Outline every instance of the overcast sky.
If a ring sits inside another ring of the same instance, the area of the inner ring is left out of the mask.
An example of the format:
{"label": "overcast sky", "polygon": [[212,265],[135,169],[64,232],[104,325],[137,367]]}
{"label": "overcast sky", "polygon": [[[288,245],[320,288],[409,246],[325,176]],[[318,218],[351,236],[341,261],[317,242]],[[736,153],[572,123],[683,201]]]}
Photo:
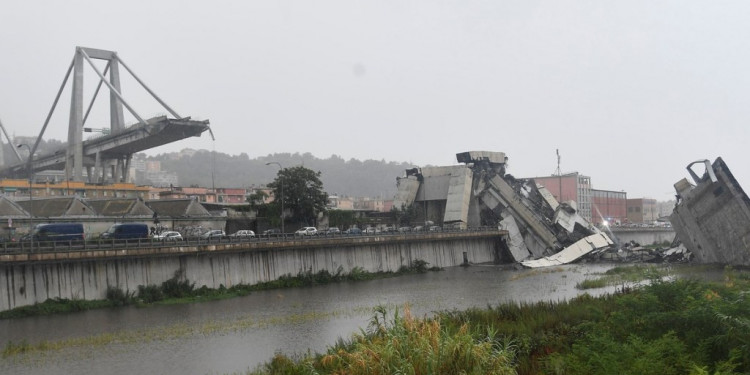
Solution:
{"label": "overcast sky", "polygon": [[[556,148],[560,150],[562,172],[578,171],[591,177],[594,188],[627,192],[629,197],[672,198],[674,182],[688,175],[684,168],[691,161],[722,156],[745,189],[750,189],[748,160],[750,113],[750,1],[351,1],[13,1],[4,3],[0,17],[0,119],[12,135],[38,135],[77,45],[116,51],[126,64],[180,115],[209,120],[216,137],[215,145],[207,135],[151,150],[149,154],[199,148],[254,157],[280,152],[309,152],[323,159],[333,154],[346,158],[371,159],[437,165],[455,164],[455,153],[470,150],[504,151],[509,156],[510,172],[519,178],[552,174],[557,168]],[[143,117],[167,113],[131,79],[123,78],[123,95]],[[68,86],[44,138],[66,139],[70,103]],[[107,99],[102,96],[86,126],[107,127]],[[85,101],[89,101],[98,77],[87,67]]]}

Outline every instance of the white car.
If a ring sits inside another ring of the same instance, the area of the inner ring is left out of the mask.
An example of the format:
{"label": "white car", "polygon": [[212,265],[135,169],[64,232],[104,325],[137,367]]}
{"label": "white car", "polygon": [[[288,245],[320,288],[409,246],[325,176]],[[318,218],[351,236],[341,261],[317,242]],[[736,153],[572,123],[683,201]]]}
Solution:
{"label": "white car", "polygon": [[174,231],[165,231],[159,234],[158,234],[153,237],[155,240],[164,241],[182,241],[183,239],[181,233]]}
{"label": "white car", "polygon": [[314,227],[303,227],[298,230],[294,233],[296,237],[297,236],[312,236],[317,235],[317,229]]}
{"label": "white car", "polygon": [[238,231],[227,236],[230,236],[228,237],[247,238],[252,238],[256,237],[254,231],[250,230],[238,230]]}
{"label": "white car", "polygon": [[209,231],[201,235],[201,238],[210,240],[213,239],[220,239],[226,236],[224,231],[222,230],[209,230]]}

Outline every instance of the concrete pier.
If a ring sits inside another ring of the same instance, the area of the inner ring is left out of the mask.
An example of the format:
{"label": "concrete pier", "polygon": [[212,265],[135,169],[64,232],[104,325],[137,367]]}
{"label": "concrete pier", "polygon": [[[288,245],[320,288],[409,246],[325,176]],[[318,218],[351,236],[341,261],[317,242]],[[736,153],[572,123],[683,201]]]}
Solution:
{"label": "concrete pier", "polygon": [[116,287],[126,291],[136,291],[139,285],[160,284],[180,272],[198,288],[205,285],[209,288],[229,287],[239,284],[254,284],[275,280],[282,276],[307,271],[315,273],[325,269],[334,274],[340,267],[346,274],[356,267],[369,272],[392,272],[417,260],[427,261],[430,266],[447,267],[461,265],[466,258],[471,263],[499,262],[499,243],[504,231],[496,231],[466,232],[303,239],[291,241],[228,243],[193,246],[179,246],[147,249],[91,250],[72,252],[2,255],[0,259],[0,311],[42,302],[51,298],[61,298],[90,300],[105,299],[107,287]]}

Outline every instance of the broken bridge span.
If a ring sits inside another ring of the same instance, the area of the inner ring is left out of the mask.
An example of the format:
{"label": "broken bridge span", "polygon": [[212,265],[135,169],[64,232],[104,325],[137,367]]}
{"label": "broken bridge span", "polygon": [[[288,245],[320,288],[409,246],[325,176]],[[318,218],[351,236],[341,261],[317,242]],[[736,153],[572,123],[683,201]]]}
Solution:
{"label": "broken bridge span", "polygon": [[[43,126],[33,146],[29,146],[29,155],[25,163],[15,148],[13,150],[18,158],[18,163],[7,166],[0,170],[0,176],[7,177],[22,176],[44,170],[65,170],[65,179],[69,181],[84,181],[92,183],[99,183],[107,181],[124,182],[128,180],[129,167],[132,154],[194,136],[200,136],[207,129],[213,138],[208,120],[197,121],[190,118],[181,116],[171,108],[146,85],[124,62],[116,52],[82,47],[77,47],[72,61]],[[71,73],[73,77],[67,146],[50,153],[36,157],[34,156]],[[124,98],[120,81],[120,65],[173,117],[164,116],[146,119],[139,114]],[[96,129],[103,131],[104,136],[83,140],[83,132],[93,130],[84,126],[102,85],[106,86],[110,92],[110,128]],[[90,103],[84,113],[83,82],[84,62],[88,63],[98,77],[99,81]],[[125,108],[137,121],[135,125],[125,126],[124,113]],[[93,63],[92,59],[103,60],[107,62],[103,72]],[[1,122],[0,127],[5,135],[10,140]]]}

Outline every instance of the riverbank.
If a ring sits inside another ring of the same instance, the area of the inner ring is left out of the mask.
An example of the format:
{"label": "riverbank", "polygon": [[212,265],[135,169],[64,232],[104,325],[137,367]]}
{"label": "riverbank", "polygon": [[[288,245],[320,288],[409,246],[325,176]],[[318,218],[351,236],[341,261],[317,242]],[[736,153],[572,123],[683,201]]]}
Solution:
{"label": "riverbank", "polygon": [[[246,374],[301,374],[313,369],[319,374],[347,373],[352,374],[430,373],[557,374],[739,374],[750,372],[750,299],[745,297],[750,285],[750,272],[726,268],[721,282],[680,279],[666,282],[660,274],[646,274],[648,284],[632,283],[614,293],[595,298],[585,294],[569,301],[501,304],[495,307],[438,313],[433,318],[415,319],[407,309],[390,313],[377,308],[367,329],[348,340],[342,340],[321,354],[304,356],[294,360],[280,353],[261,368]],[[621,273],[632,274],[633,269],[622,269]]]}
{"label": "riverbank", "polygon": [[415,260],[410,267],[401,267],[397,272],[368,272],[360,268],[354,268],[351,272],[345,273],[341,267],[333,274],[325,270],[314,273],[310,270],[299,273],[295,276],[289,274],[281,277],[277,280],[251,285],[239,284],[226,289],[223,285],[216,289],[204,287],[198,288],[178,272],[170,279],[159,285],[140,285],[135,291],[125,291],[115,288],[108,288],[107,293],[107,298],[103,300],[60,299],[49,299],[45,302],[0,312],[0,319],[8,319],[78,312],[95,309],[114,308],[133,305],[144,307],[155,305],[181,304],[219,300],[245,296],[257,291],[300,287],[352,281],[361,281],[400,276],[410,274],[442,270],[437,267],[429,267],[429,263],[422,260]]}

